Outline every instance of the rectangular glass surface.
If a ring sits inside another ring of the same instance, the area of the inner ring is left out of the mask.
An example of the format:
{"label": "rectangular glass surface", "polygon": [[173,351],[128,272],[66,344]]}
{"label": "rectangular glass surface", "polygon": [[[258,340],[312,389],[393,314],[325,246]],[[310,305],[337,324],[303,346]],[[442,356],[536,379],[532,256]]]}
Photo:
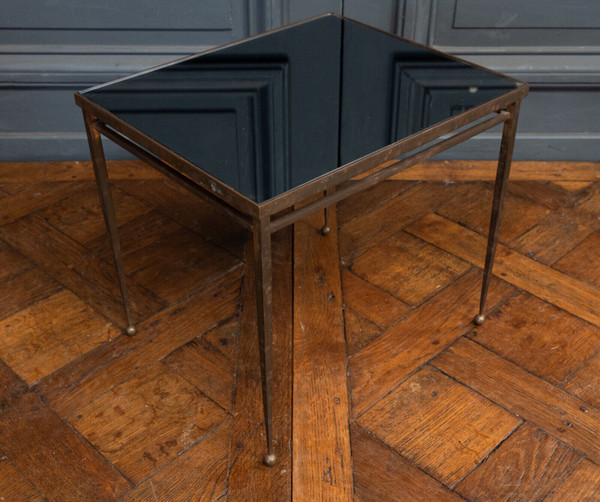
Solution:
{"label": "rectangular glass surface", "polygon": [[328,15],[198,55],[83,92],[87,98],[255,202],[261,203],[357,159],[515,89],[521,84],[509,78],[470,65],[397,37],[333,15]]}

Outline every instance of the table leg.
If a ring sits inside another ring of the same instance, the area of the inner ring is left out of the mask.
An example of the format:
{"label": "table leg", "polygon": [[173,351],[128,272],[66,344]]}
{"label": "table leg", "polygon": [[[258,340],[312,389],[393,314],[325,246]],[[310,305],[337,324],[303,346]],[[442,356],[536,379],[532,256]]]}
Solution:
{"label": "table leg", "polygon": [[269,227],[270,217],[256,221],[253,231],[253,238],[256,278],[256,291],[257,323],[260,357],[260,363],[262,382],[263,406],[267,445],[267,452],[263,459],[264,465],[273,466],[276,462],[273,444],[273,359],[272,326],[272,258],[271,235]]}
{"label": "table leg", "polygon": [[[328,206],[324,208],[324,224],[322,228],[321,229],[321,234],[323,235],[327,235],[329,234],[331,230],[329,224],[329,211],[332,209]],[[325,197],[334,192],[336,188],[330,188],[325,191],[323,195]]]}
{"label": "table leg", "polygon": [[495,183],[491,218],[490,222],[483,280],[481,293],[479,313],[474,320],[475,324],[482,325],[485,320],[485,306],[489,284],[491,278],[497,245],[503,204],[506,190],[506,187],[511,165],[520,107],[520,100],[509,106],[507,110],[510,114],[510,118],[504,123],[503,132]]}
{"label": "table leg", "polygon": [[122,298],[127,322],[126,334],[132,336],[137,332],[132,320],[130,309],[129,298],[124,271],[121,249],[117,231],[117,226],[114,208],[109,182],[104,153],[102,145],[100,133],[92,127],[92,117],[88,114],[84,112],[84,120],[99,196],[103,213],[111,244]]}

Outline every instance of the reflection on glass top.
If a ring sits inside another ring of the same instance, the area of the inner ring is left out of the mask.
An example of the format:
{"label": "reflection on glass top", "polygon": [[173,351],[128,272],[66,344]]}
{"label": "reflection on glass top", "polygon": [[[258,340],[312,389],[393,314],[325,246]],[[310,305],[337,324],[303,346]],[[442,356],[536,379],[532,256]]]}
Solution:
{"label": "reflection on glass top", "polygon": [[513,80],[461,62],[358,23],[328,15],[186,59],[83,92],[85,96],[250,199],[260,203],[379,149],[508,92],[519,85]]}

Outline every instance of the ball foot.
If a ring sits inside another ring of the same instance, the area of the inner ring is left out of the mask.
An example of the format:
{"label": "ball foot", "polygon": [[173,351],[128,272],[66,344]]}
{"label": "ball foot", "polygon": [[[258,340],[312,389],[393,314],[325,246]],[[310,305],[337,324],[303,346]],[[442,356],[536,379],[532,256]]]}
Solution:
{"label": "ball foot", "polygon": [[126,328],[125,333],[129,336],[134,336],[137,332],[137,330],[135,326],[131,325]]}
{"label": "ball foot", "polygon": [[331,230],[329,226],[327,225],[326,225],[322,227],[320,232],[321,232],[322,235],[327,235],[329,234]]}
{"label": "ball foot", "polygon": [[271,467],[275,465],[276,463],[276,455],[273,453],[266,453],[263,458],[263,462],[266,466]]}
{"label": "ball foot", "polygon": [[477,314],[474,319],[474,323],[479,326],[483,325],[486,319],[484,314]]}

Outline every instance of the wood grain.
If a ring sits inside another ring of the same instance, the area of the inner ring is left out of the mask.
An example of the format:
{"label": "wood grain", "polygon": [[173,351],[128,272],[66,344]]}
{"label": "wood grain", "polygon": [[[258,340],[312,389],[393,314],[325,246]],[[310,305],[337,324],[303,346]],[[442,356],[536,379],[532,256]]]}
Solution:
{"label": "wood grain", "polygon": [[428,184],[417,184],[383,205],[378,207],[362,216],[347,223],[340,229],[339,244],[339,251],[342,262],[345,266],[350,266],[354,258],[402,229],[410,223],[431,212],[443,202],[456,195],[459,191],[456,185]]}
{"label": "wood grain", "polygon": [[400,232],[388,238],[356,259],[352,266],[352,271],[374,285],[390,293],[410,305],[418,305],[465,273],[470,268],[469,264],[431,245],[404,232]]}
{"label": "wood grain", "polygon": [[40,494],[33,486],[16,468],[7,458],[0,459],[0,500],[15,501],[41,502],[44,500]]}
{"label": "wood grain", "polygon": [[20,190],[14,195],[0,199],[0,226],[14,221],[33,212],[44,208],[89,186],[89,183],[75,183],[64,182],[60,183],[27,183],[24,188]]}
{"label": "wood grain", "polygon": [[[600,303],[599,290],[531,259],[500,244],[497,250],[494,272],[508,282],[524,290],[600,327]],[[461,258],[482,268],[485,254],[486,238],[437,215],[430,214],[406,228],[408,232]]]}
{"label": "wood grain", "polygon": [[477,465],[520,424],[520,419],[437,371],[426,366],[383,399],[359,419],[360,424],[412,462],[447,486],[452,487],[471,471]]}
{"label": "wood grain", "polygon": [[48,297],[62,289],[62,286],[39,268],[36,267],[0,283],[0,319],[6,318]]}
{"label": "wood grain", "polygon": [[179,502],[212,502],[220,499],[226,492],[229,443],[231,432],[231,422],[227,421],[189,450],[171,462],[148,479],[126,494],[120,501],[125,502],[132,502],[144,500]]}
{"label": "wood grain", "polygon": [[600,380],[598,377],[600,370],[600,354],[597,354],[586,361],[585,365],[581,368],[573,375],[569,379],[564,388],[567,391],[578,397],[596,408],[600,408]]}
{"label": "wood grain", "polygon": [[[64,285],[86,302],[121,327],[125,326],[126,322],[114,267],[100,260],[80,244],[60,232],[39,217],[27,216],[11,224],[0,227],[0,236],[59,282]],[[135,322],[146,318],[163,308],[164,304],[149,291],[132,281],[127,281],[131,300],[131,308]]]}
{"label": "wood grain", "polygon": [[192,384],[227,411],[233,412],[234,374],[234,366],[223,354],[203,339],[196,338],[170,354],[163,360],[170,369]]}
{"label": "wood grain", "polygon": [[98,346],[120,335],[120,330],[98,314],[69,291],[64,290],[18,313],[3,320],[0,326],[0,336],[2,340],[0,347],[0,357],[24,380],[30,385]]}
{"label": "wood grain", "polygon": [[570,448],[530,424],[526,423],[522,426],[510,437],[480,466],[463,480],[454,490],[459,493],[468,500],[474,502],[520,500],[547,500],[548,495],[567,480],[583,458]]}
{"label": "wood grain", "polygon": [[143,370],[130,379],[110,390],[68,417],[69,422],[105,457],[130,479],[137,484],[195,444],[203,437],[228,419],[229,415],[196,388],[171,371],[160,362]]}
{"label": "wood grain", "polygon": [[[471,328],[473,315],[477,310],[480,286],[480,273],[470,272],[387,330],[386,332],[365,348],[350,358],[350,377],[352,393],[352,409],[354,416],[358,417],[391,391],[423,364]],[[488,299],[490,307],[502,302],[512,294],[513,289],[505,283],[493,280]]]}
{"label": "wood grain", "polygon": [[553,264],[554,268],[574,278],[600,288],[600,253],[597,252],[600,248],[600,232],[594,232],[571,251]]}
{"label": "wood grain", "polygon": [[[322,236],[318,230],[321,224],[321,215],[314,216],[297,223],[294,228],[294,331],[293,452],[293,499],[300,501],[327,500],[351,500],[353,494],[349,428],[348,424],[350,415],[346,377],[346,352],[342,312],[341,284],[338,260],[337,233],[334,229],[328,236]],[[335,215],[332,215],[331,228],[336,229]]]}
{"label": "wood grain", "polygon": [[[0,183],[28,183],[33,179],[41,181],[53,182],[66,181],[72,182],[81,181],[94,181],[94,174],[91,161],[66,161],[62,162],[10,162],[0,163]],[[106,161],[112,178],[119,179],[163,179],[162,175],[142,162],[137,160]]]}
{"label": "wood grain", "polygon": [[492,351],[556,385],[560,386],[568,376],[582,365],[600,349],[600,329],[560,309],[529,294],[522,292],[509,300],[489,317],[489,321],[474,330],[469,336]]}
{"label": "wood grain", "polygon": [[59,501],[68,500],[82,500],[113,501],[132,487],[98,452],[48,407],[42,403],[37,396],[23,388],[23,384],[4,364],[0,363],[0,381],[4,382],[0,389],[0,399],[2,410],[0,414],[0,448],[13,464],[46,499]]}
{"label": "wood grain", "polygon": [[[99,200],[97,188],[92,183],[90,186],[54,204],[38,213],[50,224],[81,244],[106,235],[106,227]],[[114,204],[117,223],[120,226],[150,210],[138,201],[119,190],[113,188],[111,191]]]}
{"label": "wood grain", "polygon": [[0,269],[0,283],[4,282],[33,268],[33,264],[22,255],[6,243],[0,240],[0,261],[3,265]]}
{"label": "wood grain", "polygon": [[559,502],[568,500],[579,501],[592,502],[600,498],[600,467],[587,459],[584,459],[573,472],[570,478],[554,491],[546,500],[549,502]]}
{"label": "wood grain", "polygon": [[[440,207],[436,212],[440,215],[470,229],[482,234],[487,235],[489,227],[492,204],[493,188],[491,184],[474,183],[467,185],[468,189]],[[523,197],[519,197],[509,192],[505,196],[504,206],[499,235],[500,242],[506,243],[514,240],[526,232],[548,214],[550,210]]]}
{"label": "wood grain", "polygon": [[366,502],[377,502],[385,500],[391,502],[420,502],[424,500],[433,500],[441,502],[460,501],[461,497],[457,495],[436,480],[419,469],[413,464],[359,426],[355,424],[351,426],[352,454],[354,470],[354,485],[356,493]]}
{"label": "wood grain", "polygon": [[600,411],[548,383],[489,351],[481,346],[467,339],[461,339],[431,361],[432,365],[512,412],[536,425],[547,433],[586,455],[597,463],[600,458]]}
{"label": "wood grain", "polygon": [[143,368],[161,359],[174,350],[209,329],[222,320],[228,318],[238,310],[241,281],[241,271],[235,270],[192,297],[161,312],[138,326],[138,334],[134,337],[121,336],[91,351],[44,379],[34,388],[63,417],[71,413],[121,382],[131,377]]}
{"label": "wood grain", "polygon": [[[496,175],[497,161],[434,160],[415,165],[390,178],[399,180],[460,181],[478,181],[482,180],[493,181]],[[535,161],[512,161],[510,180],[567,181],[579,181],[584,182],[595,181],[599,179],[598,168],[598,162],[557,162]]]}

